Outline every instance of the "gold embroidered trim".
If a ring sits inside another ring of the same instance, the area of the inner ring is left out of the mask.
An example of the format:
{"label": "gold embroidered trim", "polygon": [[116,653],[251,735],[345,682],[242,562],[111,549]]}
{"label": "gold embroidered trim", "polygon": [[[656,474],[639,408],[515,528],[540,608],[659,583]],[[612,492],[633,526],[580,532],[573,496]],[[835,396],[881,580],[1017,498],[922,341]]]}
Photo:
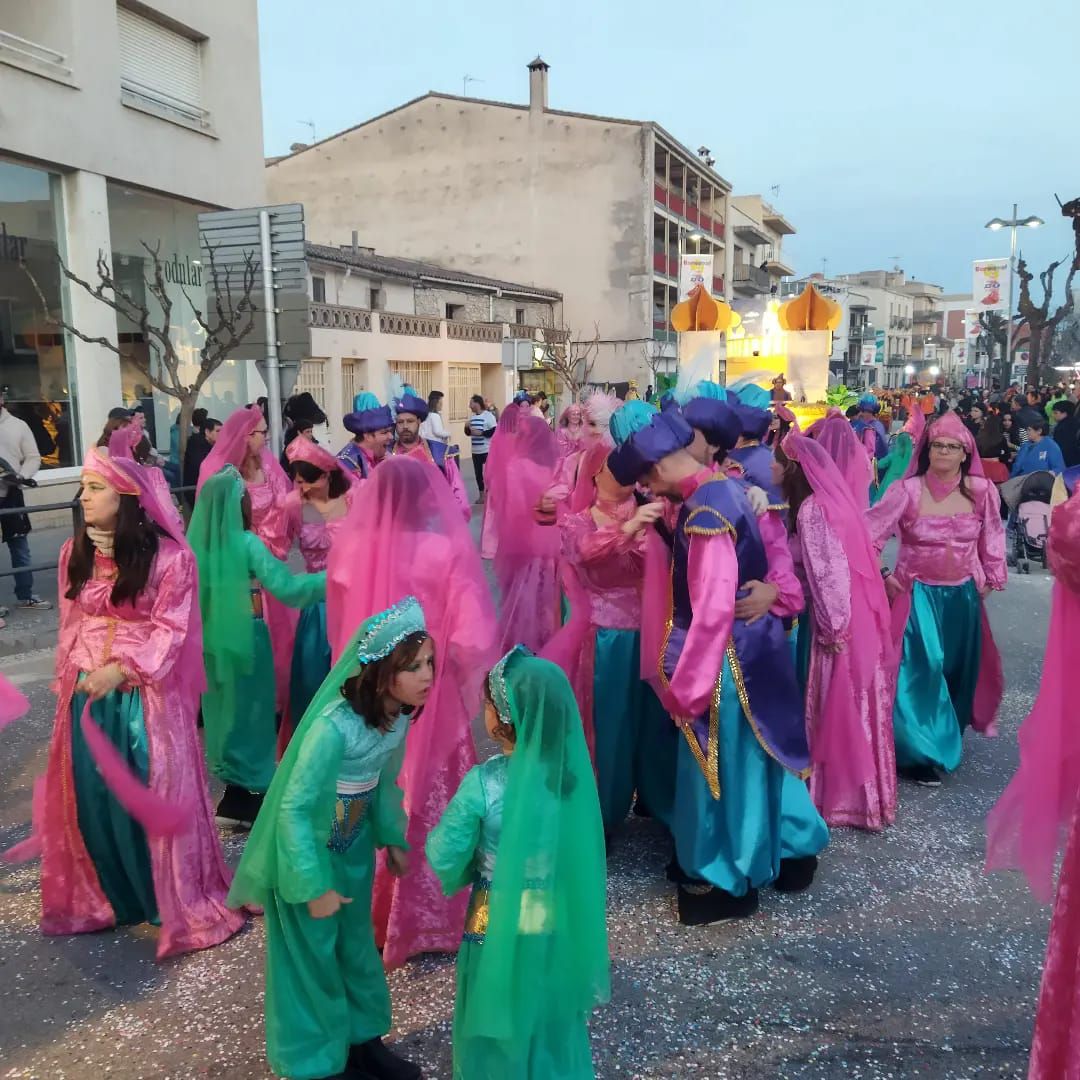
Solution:
{"label": "gold embroidered trim", "polygon": [[[684,532],[690,535],[719,535],[725,533],[735,534],[735,530],[732,524],[721,514],[711,507],[701,506],[691,511],[683,525]],[[692,522],[699,514],[710,514],[723,523],[721,527],[713,528],[702,526],[692,526]]]}
{"label": "gold embroidered trim", "polygon": [[470,897],[464,927],[464,938],[482,944],[488,928],[489,913],[490,887],[478,882],[473,888]]}
{"label": "gold embroidered trim", "polygon": [[722,690],[723,668],[715,684],[709,712],[709,724],[707,738],[707,754],[703,753],[694,730],[688,723],[683,726],[682,730],[692,754],[700,767],[714,801],[721,798],[721,789],[719,779],[719,744],[718,740],[719,712]]}
{"label": "gold embroidered trim", "polygon": [[664,667],[664,662],[671,636],[673,632],[673,598],[674,576],[674,560],[672,560],[669,573],[669,595],[668,612],[665,627],[665,632],[661,644],[657,665],[658,676],[662,686],[666,690],[671,688]]}
{"label": "gold embroidered trim", "polygon": [[788,503],[784,502],[782,503],[772,504],[768,504],[766,508],[767,511],[787,511],[791,508]]}

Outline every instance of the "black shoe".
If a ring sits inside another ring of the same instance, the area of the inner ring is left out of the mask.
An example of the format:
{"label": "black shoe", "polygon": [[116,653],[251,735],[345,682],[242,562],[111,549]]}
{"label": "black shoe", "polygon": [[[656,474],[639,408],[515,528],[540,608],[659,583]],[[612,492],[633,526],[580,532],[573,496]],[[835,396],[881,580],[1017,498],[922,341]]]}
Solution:
{"label": "black shoe", "polygon": [[710,924],[750,917],[758,910],[758,894],[756,889],[750,889],[744,896],[738,897],[703,883],[689,885],[680,885],[678,889],[678,914],[680,923],[689,926]]}
{"label": "black shoe", "polygon": [[673,857],[666,866],[665,871],[665,875],[668,881],[679,885],[696,884],[697,880],[689,876],[679,865],[677,857]]}
{"label": "black shoe", "polygon": [[653,819],[655,815],[644,801],[639,796],[635,800],[632,811],[634,816],[646,819]]}
{"label": "black shoe", "polygon": [[[251,829],[261,801],[261,796],[255,796],[250,792],[236,785],[228,784],[215,812],[215,819],[218,824],[243,829]],[[253,803],[252,799],[259,799],[259,804]]]}
{"label": "black shoe", "polygon": [[915,765],[898,768],[898,774],[903,777],[923,786],[932,787],[939,787],[942,783],[941,775],[933,765]]}
{"label": "black shoe", "polygon": [[799,892],[809,888],[813,881],[818,864],[818,859],[815,855],[805,857],[781,859],[779,873],[772,886],[778,891],[785,892]]}
{"label": "black shoe", "polygon": [[422,1075],[420,1067],[397,1054],[384,1044],[380,1037],[351,1047],[348,1062],[349,1067],[359,1071],[364,1077],[370,1077],[374,1080],[418,1080]]}

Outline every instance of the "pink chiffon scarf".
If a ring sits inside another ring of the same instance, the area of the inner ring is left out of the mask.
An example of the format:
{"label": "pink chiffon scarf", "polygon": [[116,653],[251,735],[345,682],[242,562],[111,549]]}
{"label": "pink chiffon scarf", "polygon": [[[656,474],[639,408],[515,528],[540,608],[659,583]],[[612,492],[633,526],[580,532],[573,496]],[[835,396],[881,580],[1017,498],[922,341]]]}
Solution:
{"label": "pink chiffon scarf", "polygon": [[400,779],[409,818],[407,838],[412,853],[409,872],[402,878],[391,877],[382,864],[377,868],[373,900],[373,923],[387,969],[425,951],[456,951],[462,935],[467,895],[446,898],[424,856],[424,842],[469,769],[477,762],[470,724],[481,707],[483,679],[497,657],[494,611],[482,564],[454,496],[436,468],[409,457],[390,457],[380,465],[352,506],[328,558],[327,628],[335,659],[361,622],[410,594],[419,598],[435,648],[436,673],[428,704],[410,728]]}

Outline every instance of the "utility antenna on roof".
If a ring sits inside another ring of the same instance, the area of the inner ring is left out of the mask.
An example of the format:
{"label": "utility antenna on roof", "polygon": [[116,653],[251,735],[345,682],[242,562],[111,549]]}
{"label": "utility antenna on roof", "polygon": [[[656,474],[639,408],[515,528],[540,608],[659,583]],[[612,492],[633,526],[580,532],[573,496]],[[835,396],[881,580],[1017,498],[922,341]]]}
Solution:
{"label": "utility antenna on roof", "polygon": [[779,197],[780,191],[780,185],[774,185],[770,187],[770,191],[774,199]]}
{"label": "utility antenna on roof", "polygon": [[463,97],[469,95],[467,90],[469,83],[481,83],[485,81],[467,74],[463,76]]}
{"label": "utility antenna on roof", "polygon": [[901,255],[891,255],[889,258],[893,261],[894,265],[894,272],[903,272],[900,263]]}
{"label": "utility antenna on roof", "polygon": [[314,121],[310,120],[305,121],[298,121],[299,124],[309,127],[311,131],[311,142],[314,143],[317,141],[316,134],[316,127]]}

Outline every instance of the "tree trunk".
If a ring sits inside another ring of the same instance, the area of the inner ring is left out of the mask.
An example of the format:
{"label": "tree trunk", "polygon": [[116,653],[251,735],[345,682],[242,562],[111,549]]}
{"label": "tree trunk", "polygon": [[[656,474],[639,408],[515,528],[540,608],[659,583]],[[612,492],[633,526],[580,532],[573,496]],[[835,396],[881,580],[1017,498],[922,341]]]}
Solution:
{"label": "tree trunk", "polygon": [[182,476],[184,458],[191,428],[191,418],[197,403],[198,391],[190,388],[180,399],[179,430],[179,462]]}

